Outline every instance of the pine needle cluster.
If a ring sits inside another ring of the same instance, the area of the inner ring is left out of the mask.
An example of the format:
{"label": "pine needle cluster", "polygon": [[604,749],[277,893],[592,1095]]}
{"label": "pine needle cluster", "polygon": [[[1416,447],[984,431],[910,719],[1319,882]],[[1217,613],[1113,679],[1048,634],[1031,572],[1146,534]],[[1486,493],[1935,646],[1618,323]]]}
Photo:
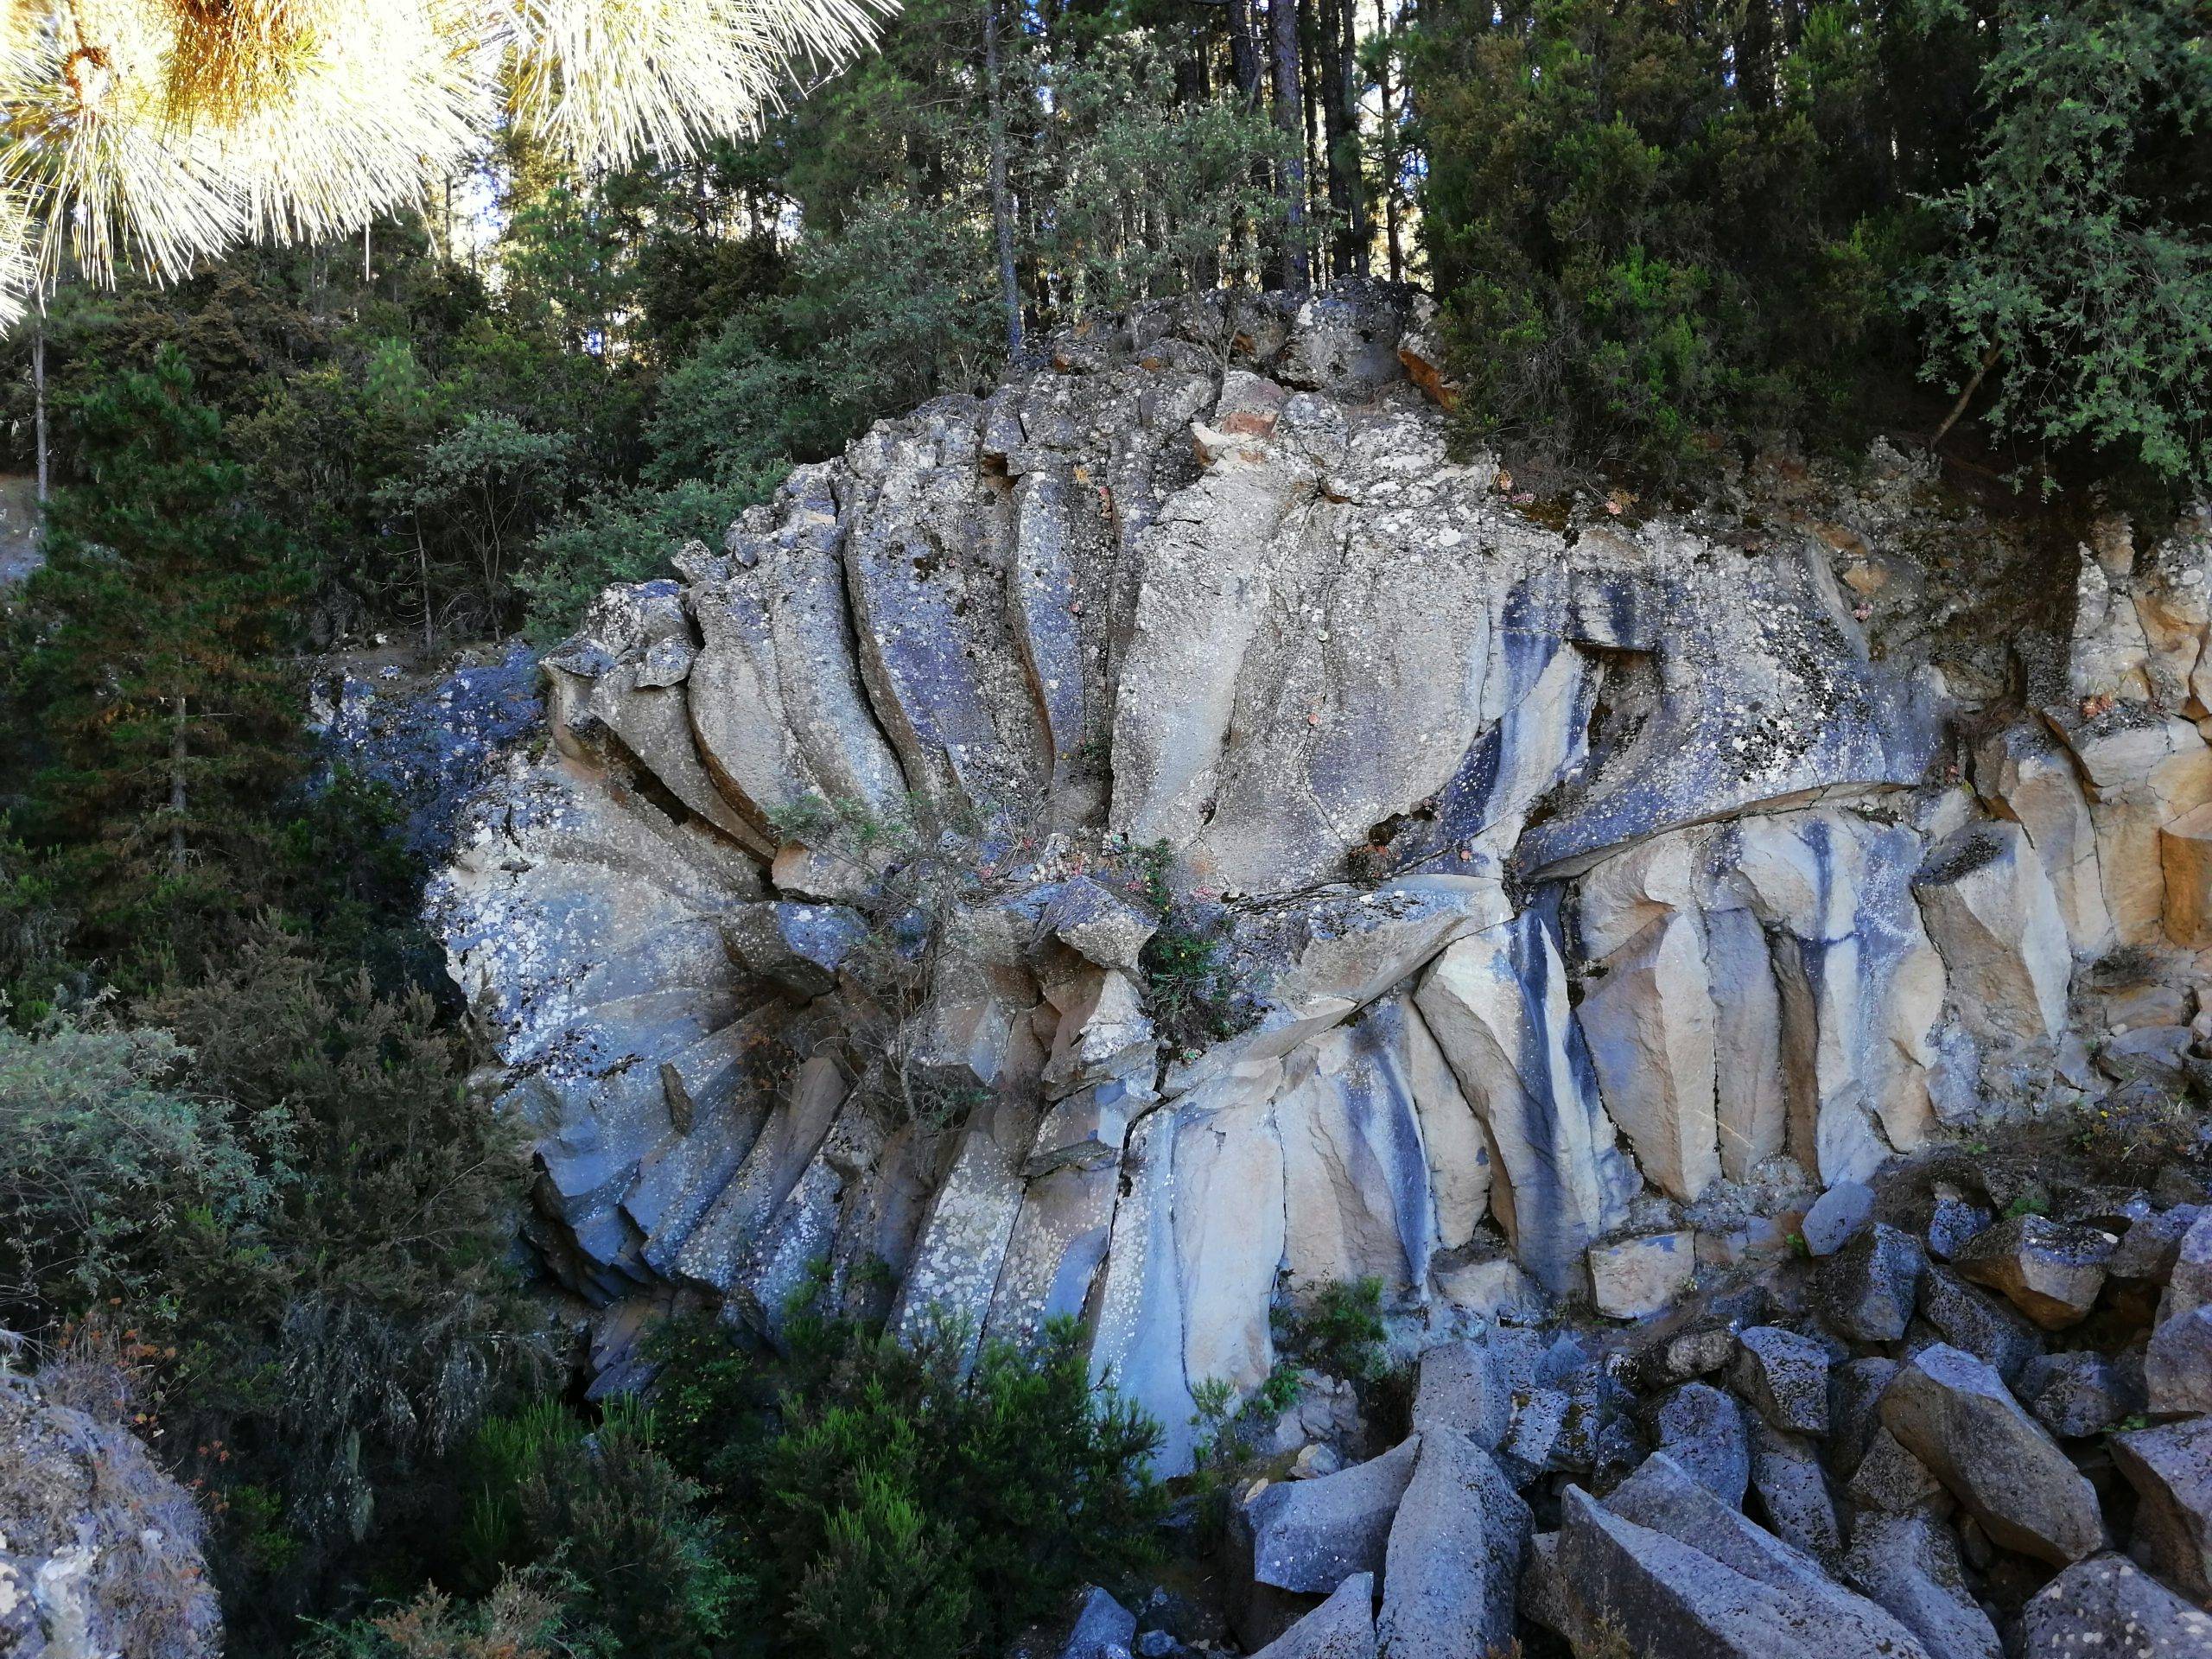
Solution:
{"label": "pine needle cluster", "polygon": [[100,280],[127,266],[165,280],[184,275],[198,259],[254,237],[286,240],[345,234],[467,167],[499,130],[510,126],[538,133],[580,164],[620,164],[651,149],[670,158],[692,155],[714,138],[752,130],[800,61],[836,64],[868,43],[881,0],[0,0],[0,311],[16,312],[70,268]]}

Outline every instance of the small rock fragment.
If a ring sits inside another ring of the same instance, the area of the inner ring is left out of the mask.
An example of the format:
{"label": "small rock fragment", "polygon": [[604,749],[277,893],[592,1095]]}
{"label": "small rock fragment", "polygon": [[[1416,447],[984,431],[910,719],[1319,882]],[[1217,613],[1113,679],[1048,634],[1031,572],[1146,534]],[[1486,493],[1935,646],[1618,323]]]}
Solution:
{"label": "small rock fragment", "polygon": [[1678,1230],[1592,1246],[1587,1253],[1593,1301],[1599,1312],[1611,1318],[1627,1319],[1645,1318],[1665,1310],[1689,1287],[1694,1271],[1694,1235],[1689,1230]]}

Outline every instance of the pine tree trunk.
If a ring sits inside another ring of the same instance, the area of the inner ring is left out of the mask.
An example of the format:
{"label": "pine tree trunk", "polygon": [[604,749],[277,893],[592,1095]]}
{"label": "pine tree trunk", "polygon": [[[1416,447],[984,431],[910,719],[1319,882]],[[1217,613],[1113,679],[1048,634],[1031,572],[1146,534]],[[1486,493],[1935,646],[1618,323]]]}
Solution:
{"label": "pine tree trunk", "polygon": [[1297,0],[1270,0],[1269,8],[1274,124],[1283,140],[1283,157],[1277,181],[1279,199],[1282,204],[1284,246],[1281,264],[1283,288],[1300,293],[1311,288],[1311,270],[1306,243],[1305,140],[1300,81]]}
{"label": "pine tree trunk", "polygon": [[1262,80],[1261,56],[1254,27],[1251,0],[1228,0],[1230,41],[1232,75],[1247,110],[1259,107]]}
{"label": "pine tree trunk", "polygon": [[999,0],[984,0],[984,35],[990,119],[988,181],[995,232],[1002,305],[1005,312],[1007,348],[1009,362],[1020,359],[1023,347],[1023,315],[1016,268],[1014,218],[1008,181],[1007,123],[998,26]]}
{"label": "pine tree trunk", "polygon": [[181,694],[175,699],[172,722],[168,809],[171,819],[169,852],[173,874],[182,877],[187,864],[187,844],[184,820],[188,800],[185,771],[188,756],[187,719],[187,699]]}
{"label": "pine tree trunk", "polygon": [[[1399,156],[1395,118],[1393,110],[1388,50],[1382,55],[1379,84],[1382,116],[1381,143],[1383,202],[1389,276],[1393,283],[1404,280],[1404,262],[1398,195]],[[1389,30],[1384,0],[1375,0],[1378,37],[1387,37]]]}
{"label": "pine tree trunk", "polygon": [[42,316],[32,336],[32,361],[35,397],[35,416],[36,481],[37,499],[43,505],[48,499],[50,482],[49,437],[46,366],[46,347]]}
{"label": "pine tree trunk", "polygon": [[1349,48],[1352,0],[1319,0],[1319,54],[1327,197],[1332,218],[1331,270],[1337,276],[1357,273],[1364,245],[1358,222],[1357,147],[1351,90],[1355,83]]}

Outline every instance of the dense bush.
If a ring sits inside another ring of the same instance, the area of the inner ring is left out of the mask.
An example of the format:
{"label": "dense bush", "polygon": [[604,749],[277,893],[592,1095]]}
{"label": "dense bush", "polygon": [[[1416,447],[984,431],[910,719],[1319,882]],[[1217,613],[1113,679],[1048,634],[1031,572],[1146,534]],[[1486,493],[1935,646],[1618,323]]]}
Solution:
{"label": "dense bush", "polygon": [[2056,5],[2007,0],[1997,16],[1998,45],[1982,79],[1991,120],[1972,177],[1933,204],[1957,235],[1943,256],[1916,274],[1909,297],[1931,333],[1929,375],[1972,389],[1987,380],[1994,394],[1980,417],[1989,428],[2049,450],[2088,452],[2107,467],[2133,467],[2183,488],[2212,487],[2212,54],[2206,51],[2204,9],[2194,0],[2072,0]]}
{"label": "dense bush", "polygon": [[1975,33],[1963,10],[1940,3],[1734,4],[1700,10],[1560,0],[1503,5],[1429,0],[1408,43],[1417,140],[1427,152],[1423,230],[1464,389],[1462,416],[1473,431],[1530,452],[1674,479],[1711,462],[1715,443],[1863,418],[1885,356],[1910,378],[1889,284],[1903,250],[1927,233],[1914,194],[1941,181],[1965,134],[1955,77],[1976,59]]}
{"label": "dense bush", "polygon": [[770,1651],[800,1656],[900,1655],[911,1659],[995,1650],[1027,1621],[1050,1615],[1081,1581],[1114,1579],[1145,1563],[1163,1497],[1144,1471],[1160,1430],[1111,1391],[1093,1388],[1074,1326],[1056,1323],[1033,1350],[987,1343],[963,1371],[969,1344],[947,1330],[905,1345],[873,1327],[801,1314],[789,1324],[790,1359],[766,1363],[719,1326],[677,1325],[661,1339],[655,1412],[671,1455],[701,1482],[738,1537],[758,1589],[753,1618]]}
{"label": "dense bush", "polygon": [[[1938,432],[1952,399],[2019,464],[2079,480],[2134,466],[2185,490],[2212,481],[2204,435],[2212,375],[2211,67],[2202,48],[2202,8],[2185,0],[2138,5],[2111,0],[1741,0],[1705,8],[1609,5],[1603,0],[1421,0],[1406,47],[1414,117],[1408,137],[1425,152],[1422,226],[1471,435],[1505,442],[1511,455],[1567,460],[1665,480],[1696,474],[1728,448],[1790,437],[1850,449],[1882,423]],[[1916,372],[1942,389],[1941,398],[1911,396]]]}

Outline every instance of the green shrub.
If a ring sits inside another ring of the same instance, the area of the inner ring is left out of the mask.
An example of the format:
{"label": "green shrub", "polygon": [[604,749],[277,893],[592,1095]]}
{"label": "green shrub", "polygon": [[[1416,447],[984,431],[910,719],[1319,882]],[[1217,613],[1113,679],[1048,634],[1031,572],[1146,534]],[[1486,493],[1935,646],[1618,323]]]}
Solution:
{"label": "green shrub", "polygon": [[1386,1332],[1381,1313],[1382,1280],[1368,1275],[1354,1281],[1331,1281],[1309,1293],[1280,1317],[1285,1346],[1313,1369],[1357,1382],[1374,1382],[1384,1370]]}
{"label": "green shrub", "polygon": [[557,1567],[570,1582],[569,1619],[605,1635],[620,1652],[649,1652],[675,1659],[715,1651],[719,1639],[734,1633],[734,1613],[751,1591],[732,1564],[718,1525],[702,1506],[702,1492],[655,1448],[652,1414],[632,1402],[615,1402],[594,1428],[552,1400],[540,1399],[515,1414],[486,1421],[461,1463],[470,1492],[457,1553],[463,1578],[487,1590],[517,1569]]}
{"label": "green shrub", "polygon": [[910,1347],[871,1326],[823,1318],[802,1307],[786,1323],[787,1357],[752,1353],[722,1327],[676,1325],[658,1337],[655,1413],[671,1454],[707,1486],[760,1586],[756,1618],[772,1650],[799,1656],[898,1655],[912,1659],[995,1650],[1026,1622],[1051,1614],[1077,1586],[1129,1572],[1152,1558],[1151,1527],[1164,1501],[1145,1471],[1159,1428],[1128,1403],[1091,1382],[1073,1322],[1055,1322],[1031,1350],[986,1343],[963,1375],[966,1341],[941,1329]]}
{"label": "green shrub", "polygon": [[115,1300],[150,1315],[175,1314],[189,1294],[177,1279],[194,1264],[219,1263],[229,1251],[251,1249],[276,1212],[290,1143],[282,1113],[266,1113],[242,1129],[226,1104],[197,1097],[179,1086],[189,1053],[166,1032],[54,1020],[29,1034],[0,1024],[0,1326],[30,1333]]}

